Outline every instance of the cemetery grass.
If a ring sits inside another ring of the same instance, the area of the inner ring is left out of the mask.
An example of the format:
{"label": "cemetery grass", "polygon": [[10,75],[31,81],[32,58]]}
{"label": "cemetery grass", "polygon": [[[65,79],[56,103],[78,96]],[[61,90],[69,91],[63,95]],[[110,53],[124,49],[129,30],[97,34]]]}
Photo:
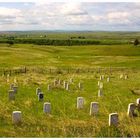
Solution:
{"label": "cemetery grass", "polygon": [[[133,94],[129,89],[139,88],[140,82],[140,74],[139,70],[140,66],[140,48],[135,48],[129,45],[95,46],[77,46],[69,47],[65,46],[63,47],[47,46],[27,45],[17,44],[11,47],[10,47],[5,44],[1,44],[0,49],[0,61],[1,69],[11,68],[26,66],[29,68],[35,67],[36,68],[71,68],[76,67],[85,68],[100,67],[109,68],[110,66],[115,67],[125,67],[126,71],[114,71],[111,75],[108,71],[106,74],[103,72],[99,73],[95,72],[91,73],[47,74],[31,72],[30,71],[25,74],[11,75],[8,83],[5,76],[0,76],[0,137],[140,137],[140,115],[137,111],[138,117],[130,118],[127,115],[127,108],[129,103],[136,102],[136,100],[140,95]],[[58,86],[47,92],[47,85],[57,78],[68,81],[72,77],[74,81],[70,88],[70,91],[63,90],[62,86]],[[15,76],[17,79],[19,88],[15,101],[8,101],[8,92],[10,84],[13,83]],[[108,127],[108,117],[109,113],[113,113],[116,112],[119,114],[119,127]],[[104,96],[99,98],[97,95],[98,89],[97,84],[100,74],[105,74],[104,85]],[[18,110],[22,111],[22,123],[19,125],[13,125],[11,116],[13,111]],[[90,102],[95,102],[99,102],[99,114],[96,116],[90,116],[89,113]],[[84,108],[79,111],[76,107],[76,103],[77,97],[84,97],[85,101]],[[41,87],[44,94],[44,101],[39,102],[35,92],[37,87]],[[51,102],[51,114],[49,115],[43,113],[43,102]],[[122,74],[128,74],[129,78],[127,80],[119,79],[119,75]],[[77,87],[79,82],[83,83],[83,89],[81,90]],[[111,81],[107,84],[106,79],[107,75],[111,76]]]}

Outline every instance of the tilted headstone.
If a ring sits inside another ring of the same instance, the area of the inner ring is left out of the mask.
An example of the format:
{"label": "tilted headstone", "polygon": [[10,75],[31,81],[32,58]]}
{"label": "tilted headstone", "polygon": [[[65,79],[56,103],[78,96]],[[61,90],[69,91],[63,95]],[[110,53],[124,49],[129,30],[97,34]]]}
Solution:
{"label": "tilted headstone", "polygon": [[84,106],[84,98],[82,97],[77,97],[77,109],[82,109]]}
{"label": "tilted headstone", "polygon": [[136,105],[134,103],[130,103],[128,106],[127,116],[128,115],[130,117],[132,117],[136,115],[135,113]]}
{"label": "tilted headstone", "polygon": [[38,101],[43,101],[44,96],[43,92],[40,92],[38,95]]}
{"label": "tilted headstone", "polygon": [[43,107],[44,113],[46,113],[50,114],[51,110],[51,103],[47,102],[45,103],[44,104],[44,109]]}
{"label": "tilted headstone", "polygon": [[38,95],[41,91],[41,89],[40,88],[36,88],[36,95]]}
{"label": "tilted headstone", "polygon": [[15,95],[14,90],[10,90],[8,91],[9,93],[9,100],[15,100]]}
{"label": "tilted headstone", "polygon": [[109,114],[109,126],[117,126],[119,122],[118,113],[113,113]]}
{"label": "tilted headstone", "polygon": [[21,119],[22,115],[21,117],[21,111],[13,111],[12,116],[12,122],[15,124],[21,123]]}
{"label": "tilted headstone", "polygon": [[98,92],[98,97],[104,96],[103,95],[103,89],[99,89]]}
{"label": "tilted headstone", "polygon": [[91,102],[90,107],[90,115],[97,115],[99,111],[99,103],[97,102]]}

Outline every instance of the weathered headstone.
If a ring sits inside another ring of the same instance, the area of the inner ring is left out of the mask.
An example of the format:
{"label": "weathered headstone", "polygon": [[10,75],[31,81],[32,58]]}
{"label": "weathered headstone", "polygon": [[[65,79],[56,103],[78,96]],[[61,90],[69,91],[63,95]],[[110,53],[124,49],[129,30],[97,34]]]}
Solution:
{"label": "weathered headstone", "polygon": [[15,95],[14,90],[10,90],[8,91],[9,93],[9,100],[15,100]]}
{"label": "weathered headstone", "polygon": [[103,89],[99,89],[98,92],[98,97],[104,96],[103,95]]}
{"label": "weathered headstone", "polygon": [[119,122],[118,113],[113,113],[109,114],[109,126],[117,126]]}
{"label": "weathered headstone", "polygon": [[43,107],[44,113],[46,113],[50,114],[51,110],[51,103],[47,102],[45,103],[44,104],[44,109]]}
{"label": "weathered headstone", "polygon": [[40,92],[38,95],[38,101],[43,101],[44,96],[43,92]]}
{"label": "weathered headstone", "polygon": [[84,106],[84,98],[82,97],[77,97],[77,109],[82,109]]}
{"label": "weathered headstone", "polygon": [[99,110],[99,103],[97,102],[91,102],[90,107],[90,115],[97,115]]}
{"label": "weathered headstone", "polygon": [[127,116],[128,115],[130,117],[132,117],[136,115],[135,113],[136,105],[134,103],[130,103],[128,106]]}
{"label": "weathered headstone", "polygon": [[41,89],[40,88],[36,88],[36,95],[38,95],[41,91]]}
{"label": "weathered headstone", "polygon": [[22,115],[21,117],[21,111],[13,111],[12,116],[12,121],[14,124],[18,124],[21,123],[21,119]]}

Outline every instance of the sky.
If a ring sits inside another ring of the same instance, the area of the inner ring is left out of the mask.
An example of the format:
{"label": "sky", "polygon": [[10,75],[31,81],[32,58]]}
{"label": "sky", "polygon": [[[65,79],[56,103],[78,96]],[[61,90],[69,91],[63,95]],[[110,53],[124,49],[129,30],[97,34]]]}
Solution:
{"label": "sky", "polygon": [[102,3],[96,2],[18,2],[0,2],[0,31],[11,31],[40,30],[61,30],[90,31],[140,31],[140,2],[119,2],[115,3],[111,2],[106,2]]}

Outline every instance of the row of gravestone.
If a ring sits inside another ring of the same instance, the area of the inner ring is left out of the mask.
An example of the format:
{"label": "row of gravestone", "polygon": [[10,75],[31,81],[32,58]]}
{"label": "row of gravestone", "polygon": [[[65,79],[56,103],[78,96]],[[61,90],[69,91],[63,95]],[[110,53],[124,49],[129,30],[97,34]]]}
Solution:
{"label": "row of gravestone", "polygon": [[[136,106],[134,103],[130,103],[128,106],[128,109],[127,114],[129,117],[133,117],[135,115],[134,112],[136,108],[140,111],[140,98],[138,98],[136,103],[138,104]],[[118,113],[112,113],[110,114],[109,115],[109,126],[117,126],[119,123],[119,118]],[[99,110],[99,103],[97,102],[91,102],[90,107],[90,115],[94,115],[94,116],[98,114]],[[12,120],[14,124],[22,123],[21,122],[21,111],[13,111],[12,116]],[[77,109],[83,109],[84,105],[84,98],[82,97],[77,97]],[[45,102],[43,108],[44,113],[50,114],[51,112],[51,103],[47,102]]]}
{"label": "row of gravestone", "polygon": [[[104,75],[100,75],[100,77],[98,83],[98,88],[99,86],[98,93],[98,97],[101,97],[103,94],[103,82],[102,82],[105,78],[105,76]],[[126,79],[124,80],[128,79],[128,75],[124,74],[121,74],[120,77],[120,79]],[[107,76],[107,80],[106,78],[107,82],[110,82],[110,78],[111,80],[110,76]]]}

